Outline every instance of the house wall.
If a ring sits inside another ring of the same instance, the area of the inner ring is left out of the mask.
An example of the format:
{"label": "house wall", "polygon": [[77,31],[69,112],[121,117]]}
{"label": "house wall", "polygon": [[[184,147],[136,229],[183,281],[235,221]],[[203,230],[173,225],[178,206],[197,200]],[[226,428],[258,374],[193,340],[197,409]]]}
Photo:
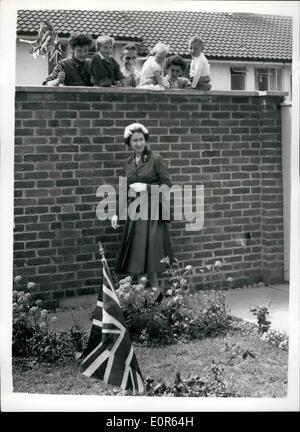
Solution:
{"label": "house wall", "polygon": [[247,64],[247,68],[246,81],[245,86],[246,84],[246,90],[254,90],[255,88],[255,68],[254,64]]}
{"label": "house wall", "polygon": [[231,90],[231,86],[230,65],[227,63],[220,63],[210,62],[211,81],[212,89],[215,90]]}
{"label": "house wall", "polygon": [[[100,198],[95,197],[98,186],[104,184],[118,185],[118,176],[123,176],[122,164],[129,154],[123,143],[123,128],[132,122],[140,121],[150,128],[150,144],[152,151],[158,151],[168,163],[173,184],[203,184],[205,193],[204,226],[200,231],[186,231],[185,221],[175,221],[170,224],[170,234],[175,252],[182,265],[190,264],[194,267],[193,282],[196,289],[205,287],[200,267],[204,264],[217,259],[225,259],[224,273],[234,279],[233,287],[262,280],[268,283],[283,280],[283,205],[280,104],[284,97],[277,95],[259,96],[255,93],[211,92],[208,96],[191,90],[181,91],[151,92],[144,90],[84,88],[19,87],[16,91],[14,249],[14,275],[19,274],[39,284],[39,296],[53,300],[63,296],[95,293],[100,282],[100,269],[97,241],[102,240],[110,268],[113,269],[121,238],[121,231],[112,230],[109,221],[98,221],[95,210]],[[242,241],[247,232],[252,237],[247,244]]]}
{"label": "house wall", "polygon": [[[29,52],[32,45],[18,41],[16,45],[16,85],[41,85],[43,81],[48,75],[48,56],[44,57],[39,56],[36,60]],[[28,39],[26,36],[24,39]]]}
{"label": "house wall", "polygon": [[[211,77],[212,89],[217,90],[231,90],[231,78],[230,69],[233,65],[238,66],[246,66],[247,70],[246,76],[245,89],[247,91],[251,91],[255,90],[255,69],[258,67],[267,67],[272,68],[275,64],[274,63],[240,62],[235,61],[229,62],[221,62],[212,60],[210,61]],[[282,90],[288,92],[288,94],[286,97],[287,101],[291,99],[291,78],[292,68],[290,64],[280,65],[283,69],[283,75]]]}
{"label": "house wall", "polygon": [[292,72],[292,65],[288,64],[290,65],[286,64],[288,65],[284,65],[283,72],[283,89],[289,93],[287,97],[286,98],[287,100],[291,100],[292,98],[292,86],[291,82]]}

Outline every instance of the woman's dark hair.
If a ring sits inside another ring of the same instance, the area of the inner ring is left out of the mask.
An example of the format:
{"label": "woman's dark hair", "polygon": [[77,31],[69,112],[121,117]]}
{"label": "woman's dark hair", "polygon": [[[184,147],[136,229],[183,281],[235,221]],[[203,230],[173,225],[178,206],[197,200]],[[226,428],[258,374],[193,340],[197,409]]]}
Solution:
{"label": "woman's dark hair", "polygon": [[72,35],[69,40],[69,45],[73,50],[76,46],[80,46],[80,47],[88,45],[92,45],[93,41],[93,40],[90,35],[83,33],[76,33]]}
{"label": "woman's dark hair", "polygon": [[124,138],[124,143],[129,146],[130,146],[131,136],[132,138],[133,133],[139,132],[143,134],[146,142],[149,140],[149,134],[145,133],[141,128],[138,128],[133,130],[131,135],[126,138]]}
{"label": "woman's dark hair", "polygon": [[168,69],[172,66],[171,65],[179,66],[183,69],[181,70],[184,71],[186,67],[186,63],[183,58],[179,55],[175,55],[170,57],[169,56],[166,60],[166,64],[165,65],[166,69]]}

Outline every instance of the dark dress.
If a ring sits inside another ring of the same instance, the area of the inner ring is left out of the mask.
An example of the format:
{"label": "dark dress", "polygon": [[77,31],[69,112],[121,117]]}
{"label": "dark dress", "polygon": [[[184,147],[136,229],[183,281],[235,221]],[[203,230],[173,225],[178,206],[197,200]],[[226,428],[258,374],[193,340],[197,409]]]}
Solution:
{"label": "dark dress", "polygon": [[[147,220],[138,219],[133,221],[129,216],[126,220],[119,254],[117,260],[115,271],[120,274],[133,273],[133,274],[144,273],[161,272],[166,269],[165,264],[159,261],[167,255],[171,260],[173,256],[168,229],[168,221],[162,220],[161,212],[159,212],[160,217],[157,221],[150,218]],[[130,184],[137,182],[147,183],[148,198],[149,206],[149,216],[151,213],[151,195],[150,193],[152,184],[172,186],[168,171],[168,167],[162,158],[145,147],[142,157],[136,166],[134,154],[125,162],[125,172],[128,188]],[[129,197],[128,203],[131,201]]]}
{"label": "dark dress", "polygon": [[46,85],[48,81],[51,81],[57,78],[59,72],[65,72],[66,76],[64,83],[65,86],[92,86],[91,79],[90,65],[90,61],[79,62],[73,55],[71,58],[65,59],[58,62],[53,71],[45,80],[42,85]]}

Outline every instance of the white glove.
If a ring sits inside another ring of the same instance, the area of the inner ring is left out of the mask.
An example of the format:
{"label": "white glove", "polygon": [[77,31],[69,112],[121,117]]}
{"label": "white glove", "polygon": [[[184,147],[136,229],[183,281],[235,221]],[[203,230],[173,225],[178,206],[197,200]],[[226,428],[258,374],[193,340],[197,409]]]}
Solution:
{"label": "white glove", "polygon": [[118,215],[113,215],[111,221],[111,226],[115,229],[117,229],[119,227],[118,222]]}
{"label": "white glove", "polygon": [[142,192],[147,190],[147,184],[145,183],[136,182],[136,183],[131,184],[130,187],[131,188],[136,192]]}

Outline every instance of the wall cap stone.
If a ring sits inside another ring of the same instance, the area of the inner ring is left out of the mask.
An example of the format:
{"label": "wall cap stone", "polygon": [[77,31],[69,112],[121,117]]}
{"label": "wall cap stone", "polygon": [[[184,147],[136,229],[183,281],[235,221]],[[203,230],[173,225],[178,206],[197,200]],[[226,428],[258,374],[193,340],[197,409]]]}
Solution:
{"label": "wall cap stone", "polygon": [[16,86],[14,91],[25,93],[41,92],[50,93],[72,93],[76,92],[78,93],[121,94],[128,94],[132,95],[137,94],[152,94],[175,95],[211,96],[264,96],[274,96],[283,97],[288,95],[288,92],[280,91],[252,91],[230,90],[220,90],[202,91],[191,89],[183,89],[179,90],[173,89],[156,91],[154,90],[123,88],[86,87],[72,86],[21,86]]}

